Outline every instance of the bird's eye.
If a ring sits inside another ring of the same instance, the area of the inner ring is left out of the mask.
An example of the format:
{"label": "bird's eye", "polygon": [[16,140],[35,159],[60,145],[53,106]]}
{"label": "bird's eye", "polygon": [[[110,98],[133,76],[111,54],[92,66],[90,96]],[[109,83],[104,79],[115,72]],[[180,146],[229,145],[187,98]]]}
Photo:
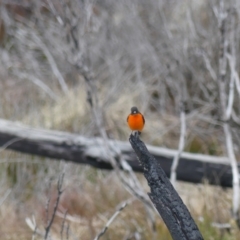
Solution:
{"label": "bird's eye", "polygon": [[133,111],[134,114],[138,112],[134,111]]}

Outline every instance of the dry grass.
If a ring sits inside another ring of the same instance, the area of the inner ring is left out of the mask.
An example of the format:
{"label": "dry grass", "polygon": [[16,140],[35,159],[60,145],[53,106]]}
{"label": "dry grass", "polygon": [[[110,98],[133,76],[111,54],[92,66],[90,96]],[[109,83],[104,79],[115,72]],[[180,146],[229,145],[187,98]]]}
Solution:
{"label": "dry grass", "polygon": [[[49,212],[51,215],[56,197],[56,184],[58,172],[62,169],[65,171],[64,192],[61,198],[58,210],[62,214],[58,214],[52,227],[51,234],[54,239],[61,239],[60,236],[63,219],[63,215],[68,209],[68,216],[65,225],[69,224],[69,239],[74,239],[74,236],[89,240],[94,238],[114,212],[117,206],[123,201],[132,197],[123,188],[113,172],[102,171],[83,166],[76,166],[75,164],[53,163],[45,163],[50,167],[55,167],[55,169],[38,177],[36,183],[31,189],[31,194],[29,197],[29,186],[23,186],[21,193],[12,193],[9,198],[1,207],[1,215],[0,234],[6,239],[30,239],[31,232],[25,223],[25,218],[34,215],[39,229],[44,233],[44,227],[46,223],[46,213],[45,208],[47,199],[50,193],[51,198]],[[210,226],[212,221],[226,223],[230,217],[229,211],[231,204],[231,191],[209,186],[208,184],[197,185],[182,183],[178,183],[177,187],[182,198],[189,208],[193,215],[206,239],[238,239],[233,238],[234,234],[222,233]],[[161,220],[156,214],[156,232],[154,233],[147,219],[143,204],[135,199],[131,204],[124,209],[110,227],[102,239],[125,239],[128,235],[129,239],[135,239],[134,234],[140,234],[142,238],[147,240],[156,239],[171,239],[167,229]],[[137,175],[146,191],[148,191],[145,180],[142,175]],[[46,179],[54,175],[50,191]],[[198,221],[199,217],[205,218],[203,222]],[[44,187],[38,186],[45,183]]]}

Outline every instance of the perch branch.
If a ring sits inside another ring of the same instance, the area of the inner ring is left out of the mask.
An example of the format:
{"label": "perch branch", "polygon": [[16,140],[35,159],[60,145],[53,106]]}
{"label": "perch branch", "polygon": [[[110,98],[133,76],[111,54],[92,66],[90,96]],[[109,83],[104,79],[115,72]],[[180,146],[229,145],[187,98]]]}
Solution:
{"label": "perch branch", "polygon": [[145,145],[139,138],[138,134],[131,134],[129,140],[135,152],[136,153],[143,168],[144,174],[148,182],[151,192],[148,194],[165,223],[169,230],[173,240],[199,240],[203,239],[203,238],[197,226],[191,216],[187,208],[173,187],[160,165],[158,161],[150,154]]}

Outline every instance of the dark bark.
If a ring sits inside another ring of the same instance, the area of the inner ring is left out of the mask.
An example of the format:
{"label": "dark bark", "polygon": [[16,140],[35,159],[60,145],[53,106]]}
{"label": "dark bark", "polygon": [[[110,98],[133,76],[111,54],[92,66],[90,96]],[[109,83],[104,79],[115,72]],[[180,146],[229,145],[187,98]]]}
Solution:
{"label": "dark bark", "polygon": [[176,240],[199,240],[203,239],[203,238],[198,228],[191,215],[176,191],[173,187],[166,175],[159,162],[150,154],[145,145],[139,138],[138,134],[131,134],[129,140],[133,148],[136,153],[141,164],[143,168],[143,172],[148,182],[148,184],[151,190],[149,196],[165,223],[169,230],[173,239]]}

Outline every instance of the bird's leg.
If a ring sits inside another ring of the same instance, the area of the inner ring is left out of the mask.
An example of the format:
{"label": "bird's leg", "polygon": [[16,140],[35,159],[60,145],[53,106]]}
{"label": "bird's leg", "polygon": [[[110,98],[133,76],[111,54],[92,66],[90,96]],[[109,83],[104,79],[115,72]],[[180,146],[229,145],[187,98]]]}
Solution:
{"label": "bird's leg", "polygon": [[134,130],[133,132],[132,130],[132,135],[136,136],[140,136],[141,134],[141,132],[136,130]]}

